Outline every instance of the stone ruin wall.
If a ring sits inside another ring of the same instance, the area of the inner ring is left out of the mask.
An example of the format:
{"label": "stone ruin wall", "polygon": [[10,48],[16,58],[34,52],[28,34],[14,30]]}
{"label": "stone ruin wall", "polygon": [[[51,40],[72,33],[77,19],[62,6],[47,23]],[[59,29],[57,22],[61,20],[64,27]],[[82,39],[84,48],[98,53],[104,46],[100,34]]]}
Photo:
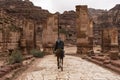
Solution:
{"label": "stone ruin wall", "polygon": [[8,50],[12,49],[16,49],[26,47],[26,51],[27,49],[31,49],[35,47],[35,45],[34,38],[35,40],[34,33],[34,26],[35,26],[33,21],[32,20],[24,19],[19,19],[15,17],[11,17],[7,15],[4,11],[0,11],[1,12],[0,17],[0,52],[8,51]]}
{"label": "stone ruin wall", "polygon": [[94,45],[92,43],[93,39],[92,41],[93,35],[93,30],[92,32],[93,28],[92,21],[89,16],[88,13],[88,9],[86,5],[80,5],[76,6],[76,11],[77,17],[76,21],[77,25],[76,24],[77,32],[77,53],[87,53],[88,50],[92,49],[92,45]]}
{"label": "stone ruin wall", "polygon": [[103,31],[103,35],[102,46],[103,52],[107,52],[106,51],[108,52],[112,50],[114,48],[111,48],[116,46],[116,49],[114,50],[118,50],[117,46],[118,48],[118,29],[115,27],[111,27],[109,28],[105,28]]}
{"label": "stone ruin wall", "polygon": [[48,18],[46,23],[47,23],[45,27],[43,29],[42,38],[42,42],[44,50],[45,51],[51,53],[53,52],[52,49],[53,48],[56,41],[58,37],[58,18],[57,14],[53,14],[55,15],[52,15]]}

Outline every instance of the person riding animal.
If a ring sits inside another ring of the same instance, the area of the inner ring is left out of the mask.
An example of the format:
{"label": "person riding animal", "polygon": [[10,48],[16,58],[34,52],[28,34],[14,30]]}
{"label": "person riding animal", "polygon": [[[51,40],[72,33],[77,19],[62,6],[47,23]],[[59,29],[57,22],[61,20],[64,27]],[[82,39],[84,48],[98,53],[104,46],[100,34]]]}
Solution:
{"label": "person riding animal", "polygon": [[63,64],[64,52],[64,43],[61,39],[60,36],[56,42],[54,52],[55,50],[55,54],[57,58],[57,62],[58,70],[60,68],[59,66],[60,62],[59,64],[60,59],[62,62],[62,66]]}

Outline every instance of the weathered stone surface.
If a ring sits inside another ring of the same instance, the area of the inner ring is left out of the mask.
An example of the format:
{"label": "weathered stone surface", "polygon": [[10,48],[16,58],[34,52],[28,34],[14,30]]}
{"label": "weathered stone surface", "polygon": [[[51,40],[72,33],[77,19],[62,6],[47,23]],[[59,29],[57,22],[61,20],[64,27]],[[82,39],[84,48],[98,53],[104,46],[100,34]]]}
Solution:
{"label": "weathered stone surface", "polygon": [[[31,50],[29,49],[35,48],[35,47],[39,49],[40,49],[42,42],[42,29],[44,26],[45,28],[47,18],[51,15],[50,14],[47,10],[45,10],[40,7],[34,6],[32,2],[28,0],[10,0],[12,1],[6,0],[1,0],[0,3],[0,23],[3,23],[4,21],[4,24],[0,24],[0,27],[3,29],[3,25],[4,25],[6,29],[3,30],[1,30],[0,35],[1,46],[0,48],[2,52],[2,50],[5,51],[5,50],[8,51],[10,49],[17,49],[18,47],[23,50],[24,55],[25,54]],[[19,31],[14,32],[14,28],[19,28]],[[9,26],[11,26],[13,27],[12,30],[8,29]],[[9,35],[5,34],[1,34],[5,32],[8,32]],[[22,41],[23,39],[23,43]],[[42,27],[41,26],[42,24]]]}
{"label": "weathered stone surface", "polygon": [[5,74],[5,72],[0,72],[0,77],[3,77]]}
{"label": "weathered stone surface", "polygon": [[107,11],[106,9],[106,11],[102,11],[102,14],[101,12],[97,12],[101,14],[100,15],[96,15],[96,19],[93,18],[94,21],[95,19],[94,29],[95,27],[94,32],[95,39],[97,43],[97,44],[102,45],[102,41],[101,43],[102,39],[102,29],[111,28],[111,27],[118,28],[118,37],[119,35],[118,40],[120,43],[119,39],[120,41],[120,37],[119,32],[120,34],[119,28],[120,18],[119,20],[120,14],[120,9],[119,11],[120,5],[120,4],[117,4],[116,6],[111,9]]}
{"label": "weathered stone surface", "polygon": [[92,59],[97,59],[95,60],[102,61],[102,63],[105,59],[105,57],[96,56],[92,56]]}
{"label": "weathered stone surface", "polygon": [[[92,58],[91,60],[91,58],[87,58],[88,60],[94,63],[104,67],[112,70],[113,71],[118,72],[116,73],[120,73],[120,67],[117,66],[110,62],[113,62],[110,60],[111,61],[107,60],[103,61],[105,62],[99,61],[97,60]],[[114,61],[117,62],[117,60]]]}
{"label": "weathered stone surface", "polygon": [[115,51],[110,51],[110,58],[113,60],[117,60],[118,58],[118,56],[119,52]]}
{"label": "weathered stone surface", "polygon": [[110,64],[110,60],[106,60],[102,63],[105,64]]}
{"label": "weathered stone surface", "polygon": [[55,15],[51,15],[47,20],[47,23],[45,27],[43,28],[42,41],[43,47],[45,52],[46,50],[47,52],[50,53],[52,52],[52,48],[53,48],[58,37],[58,15],[57,14],[53,14]]}
{"label": "weathered stone surface", "polygon": [[113,65],[120,68],[120,60],[112,60],[111,63]]}
{"label": "weathered stone surface", "polygon": [[18,63],[11,65],[6,65],[1,68],[0,69],[0,77],[3,77],[4,76],[13,70],[21,67],[22,64]]}
{"label": "weathered stone surface", "polygon": [[16,49],[18,45],[18,43],[20,36],[20,27],[15,23],[19,23],[16,21],[15,22],[15,18],[11,17],[6,13],[5,12],[4,10],[0,9],[1,14],[0,17],[0,30],[1,28],[0,33],[0,40],[1,44],[0,42],[1,47],[0,45],[1,49],[0,48],[1,52],[4,51],[8,51],[10,49]]}
{"label": "weathered stone surface", "polygon": [[95,23],[100,23],[100,20],[99,22],[98,17],[106,13],[107,11],[108,10],[96,9],[92,8],[88,8],[89,12],[89,14],[92,18]]}
{"label": "weathered stone surface", "polygon": [[23,49],[23,51],[26,50],[23,48],[28,47],[26,48],[27,50],[31,50],[30,49],[35,47],[35,39],[34,30],[35,32],[34,27],[35,29],[34,24],[35,23],[31,20],[27,19],[21,19],[23,20],[19,19],[15,18],[17,17],[12,17],[8,15],[9,14],[2,12],[5,10],[0,10],[2,11],[1,14],[3,15],[0,15],[1,22],[0,27],[1,29],[0,34],[1,40],[0,38],[1,45],[0,43],[1,47],[1,51],[8,51],[12,49],[13,50],[18,48],[18,47]]}
{"label": "weathered stone surface", "polygon": [[64,59],[64,63],[63,67],[64,65],[63,71],[60,71],[57,67],[56,57],[55,57],[52,55],[47,55],[49,56],[45,56],[45,58],[39,61],[39,60],[31,66],[33,67],[31,68],[29,68],[29,70],[25,72],[15,80],[33,80],[31,79],[36,80],[108,80],[106,79],[111,80],[119,80],[120,78],[120,76],[117,74],[113,72],[108,70],[108,69],[103,68],[97,65],[84,60],[78,57],[70,56],[66,55]]}
{"label": "weathered stone surface", "polygon": [[42,21],[46,21],[44,20],[48,18],[46,17],[48,17],[50,13],[46,10],[41,9],[41,7],[34,6],[32,2],[27,0],[23,1],[24,0],[10,0],[12,1],[8,0],[4,0],[0,2],[0,7],[4,9],[8,14],[9,12],[9,15],[15,16],[19,18],[23,18],[24,17],[28,19],[32,19],[38,22],[39,23],[44,22]]}
{"label": "weathered stone surface", "polygon": [[[76,11],[77,17],[76,21],[77,25],[76,24],[77,32],[77,47],[79,47],[77,50],[78,54],[80,52],[84,53],[88,53],[86,52],[90,49],[92,49],[92,44],[93,46],[92,42],[89,41],[93,41],[89,39],[91,38],[92,40],[93,35],[92,31],[93,33],[92,29],[93,31],[92,27],[93,29],[92,24],[92,22],[88,14],[88,10],[86,5],[82,6],[83,5],[79,5],[77,6],[76,7]],[[85,50],[82,50],[83,49]]]}
{"label": "weathered stone surface", "polygon": [[104,52],[112,50],[113,51],[114,50],[118,51],[118,28],[114,27],[109,27],[111,28],[104,28],[102,34],[103,38],[102,36],[102,46],[103,52],[106,51]]}
{"label": "weathered stone surface", "polygon": [[66,38],[65,42],[68,43],[75,44],[76,42],[76,15],[75,11],[64,11],[64,13],[60,15],[60,19],[59,17],[60,21],[59,19],[59,24],[61,27],[63,31],[60,32],[63,33],[66,37]]}

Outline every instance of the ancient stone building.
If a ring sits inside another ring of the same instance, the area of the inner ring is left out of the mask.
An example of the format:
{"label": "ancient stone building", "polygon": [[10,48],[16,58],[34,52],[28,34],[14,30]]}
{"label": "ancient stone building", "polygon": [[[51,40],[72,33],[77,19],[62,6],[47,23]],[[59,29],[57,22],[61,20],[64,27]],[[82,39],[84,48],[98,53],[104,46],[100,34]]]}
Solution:
{"label": "ancient stone building", "polygon": [[104,52],[108,51],[106,52],[113,50],[117,50],[118,52],[118,29],[115,27],[111,27],[107,28],[103,29],[102,37],[103,35],[102,40],[102,48],[103,52]]}
{"label": "ancient stone building", "polygon": [[93,29],[93,36],[94,34],[93,43],[95,45],[101,45],[102,43],[102,35],[101,37],[102,33],[102,27],[96,26],[96,24],[94,24]]}
{"label": "ancient stone building", "polygon": [[2,52],[7,51],[11,49],[19,49],[23,50],[23,52],[27,53],[27,51],[29,51],[34,48],[35,48],[36,43],[35,40],[36,39],[35,36],[35,28],[34,21],[30,19],[29,19],[14,17],[9,16],[5,11],[1,9],[0,12],[1,12],[0,15],[0,51]]}
{"label": "ancient stone building", "polygon": [[[27,19],[23,19],[22,23],[23,23],[21,26],[22,31],[21,32],[20,43],[20,47],[25,51],[29,51],[28,52],[31,50],[34,49],[36,44],[35,37],[35,28],[34,21]],[[26,53],[27,53],[27,52],[26,52]]]}
{"label": "ancient stone building", "polygon": [[14,21],[14,18],[9,17],[5,12],[5,11],[1,9],[0,13],[1,11],[0,16],[0,50],[1,52],[8,51],[10,49],[17,49],[18,47],[18,42],[20,38],[20,28],[15,24],[13,23],[18,23]]}
{"label": "ancient stone building", "polygon": [[111,45],[118,45],[118,29],[115,27],[114,27],[110,29],[110,34],[111,36],[110,35],[111,41]]}
{"label": "ancient stone building", "polygon": [[102,29],[101,36],[101,44],[102,52],[105,52],[110,50],[110,44],[111,42],[110,37],[109,28],[105,28],[107,29]]}
{"label": "ancient stone building", "polygon": [[118,28],[118,40],[119,50],[120,52],[120,28]]}
{"label": "ancient stone building", "polygon": [[76,21],[77,25],[76,23],[77,29],[77,53],[86,53],[89,49],[93,49],[92,48],[93,43],[92,45],[93,32],[92,34],[93,30],[92,32],[93,28],[92,25],[92,21],[89,16],[88,13],[88,9],[86,5],[77,5],[76,7],[76,11],[77,17]]}
{"label": "ancient stone building", "polygon": [[45,27],[44,25],[42,37],[42,41],[43,47],[45,52],[52,53],[53,52],[52,49],[58,37],[58,16],[59,15],[56,14],[52,15],[48,18],[46,23],[47,23]]}
{"label": "ancient stone building", "polygon": [[35,27],[35,31],[36,43],[36,47],[37,49],[41,49],[42,47],[42,37],[43,27],[46,25],[42,23],[43,24],[36,24]]}
{"label": "ancient stone building", "polygon": [[[94,19],[95,23],[94,27],[95,29],[94,28],[94,33],[96,36],[95,35],[95,40],[96,40],[98,45],[101,45],[102,44],[101,40],[102,41],[100,36],[102,35],[101,32],[102,34],[102,29],[108,28],[109,26],[109,28],[112,27],[117,27],[119,30],[119,24],[120,26],[119,22],[120,24],[120,17],[119,19],[120,15],[120,4],[118,4],[112,8],[111,9],[107,11],[108,10],[103,11],[103,10],[99,12],[100,11],[94,12],[96,11],[89,11],[92,12],[93,15],[92,16]],[[95,15],[97,12],[96,19],[94,17],[94,13]],[[118,35],[119,37],[119,39],[118,39],[120,43],[120,35]],[[117,33],[120,34],[120,31]]]}
{"label": "ancient stone building", "polygon": [[[9,14],[10,19],[13,19],[8,21],[9,22],[11,23],[10,24],[14,24],[17,27],[19,27],[20,33],[19,32],[20,36],[19,35],[20,39],[19,41],[15,41],[18,42],[18,46],[26,51],[28,50],[28,51],[33,48],[40,48],[40,47],[42,43],[42,31],[44,26],[46,26],[46,21],[49,15],[50,15],[52,14],[47,11],[49,10],[45,10],[40,7],[34,6],[34,4],[29,0],[0,0],[1,1],[0,4],[0,9],[1,7],[8,16]],[[5,13],[1,12],[0,15],[2,15]],[[10,22],[11,21],[12,21],[12,23]],[[13,36],[13,33],[12,34]]]}

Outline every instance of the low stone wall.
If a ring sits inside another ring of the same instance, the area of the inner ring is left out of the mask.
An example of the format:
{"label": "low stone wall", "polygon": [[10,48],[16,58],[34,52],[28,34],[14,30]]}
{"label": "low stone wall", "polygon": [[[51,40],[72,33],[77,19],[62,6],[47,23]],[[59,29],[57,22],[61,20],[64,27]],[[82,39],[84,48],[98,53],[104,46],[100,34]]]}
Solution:
{"label": "low stone wall", "polygon": [[90,57],[86,57],[86,60],[90,61],[101,66],[112,70],[113,71],[114,71],[120,74],[120,59],[116,60],[112,60],[108,57],[102,56],[94,56]]}
{"label": "low stone wall", "polygon": [[[0,77],[1,79],[0,80],[4,80],[1,78],[3,77],[7,74],[14,70],[23,66],[23,64],[21,63],[16,63],[12,65],[5,65],[0,67]],[[24,60],[27,60],[33,58],[33,56],[26,56],[25,55]]]}

